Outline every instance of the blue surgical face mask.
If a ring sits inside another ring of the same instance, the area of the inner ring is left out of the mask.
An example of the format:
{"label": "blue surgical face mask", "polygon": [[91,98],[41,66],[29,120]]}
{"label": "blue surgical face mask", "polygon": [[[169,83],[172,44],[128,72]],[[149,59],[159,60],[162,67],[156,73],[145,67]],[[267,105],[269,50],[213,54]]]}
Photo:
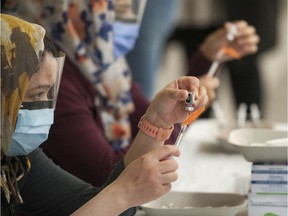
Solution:
{"label": "blue surgical face mask", "polygon": [[117,59],[124,56],[130,51],[134,48],[136,40],[138,36],[139,32],[139,24],[135,23],[132,23],[115,21],[113,25],[114,43],[114,55],[115,59]]}
{"label": "blue surgical face mask", "polygon": [[54,115],[54,109],[50,108],[43,109],[38,109],[34,110],[22,109],[19,110],[18,117],[15,130],[12,136],[12,142],[9,147],[8,151],[5,155],[10,156],[27,155],[33,151],[43,143],[48,137],[50,127],[53,123]]}

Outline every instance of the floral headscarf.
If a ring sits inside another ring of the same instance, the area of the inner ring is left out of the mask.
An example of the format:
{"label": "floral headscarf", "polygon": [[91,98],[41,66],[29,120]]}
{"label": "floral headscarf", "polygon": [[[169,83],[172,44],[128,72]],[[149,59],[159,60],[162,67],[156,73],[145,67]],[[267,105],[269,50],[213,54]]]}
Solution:
{"label": "floral headscarf", "polygon": [[41,26],[27,22],[12,16],[1,14],[1,93],[1,145],[1,151],[5,154],[11,141],[12,135],[15,129],[15,127],[19,109],[26,92],[29,81],[40,61],[44,48],[44,44],[43,39],[45,34],[45,30]]}
{"label": "floral headscarf", "polygon": [[20,16],[27,20],[38,23],[44,27],[48,33],[67,55],[78,67],[84,75],[94,86],[100,96],[101,104],[101,114],[106,136],[115,149],[123,148],[130,143],[131,133],[131,128],[129,119],[129,115],[134,109],[130,91],[131,87],[131,73],[124,58],[114,59],[113,42],[113,23],[115,19],[114,0],[40,0],[9,0],[4,7],[5,11],[10,8],[10,13],[14,11]]}
{"label": "floral headscarf", "polygon": [[1,125],[1,173],[0,177],[1,181],[1,191],[3,190],[8,203],[13,198],[13,202],[22,203],[22,199],[19,193],[17,181],[23,177],[25,168],[24,169],[18,157],[6,157],[5,154],[11,142],[13,132],[14,132],[18,114],[21,104],[27,90],[30,79],[38,66],[42,58],[44,47],[44,41],[45,31],[41,26],[27,22],[12,16],[0,14],[1,36]]}

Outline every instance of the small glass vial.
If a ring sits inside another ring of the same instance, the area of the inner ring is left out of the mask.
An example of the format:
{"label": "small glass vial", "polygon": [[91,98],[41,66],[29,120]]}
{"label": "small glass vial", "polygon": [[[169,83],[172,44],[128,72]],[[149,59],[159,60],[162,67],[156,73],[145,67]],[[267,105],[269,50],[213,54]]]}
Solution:
{"label": "small glass vial", "polygon": [[186,109],[185,107],[186,111],[187,111],[191,112],[194,111],[195,93],[193,92],[188,92],[188,96],[186,100],[185,99],[186,107]]}
{"label": "small glass vial", "polygon": [[237,29],[238,30],[236,26],[237,25],[233,25],[229,28],[226,38],[227,36],[227,40],[231,42],[232,41],[234,40],[237,33]]}

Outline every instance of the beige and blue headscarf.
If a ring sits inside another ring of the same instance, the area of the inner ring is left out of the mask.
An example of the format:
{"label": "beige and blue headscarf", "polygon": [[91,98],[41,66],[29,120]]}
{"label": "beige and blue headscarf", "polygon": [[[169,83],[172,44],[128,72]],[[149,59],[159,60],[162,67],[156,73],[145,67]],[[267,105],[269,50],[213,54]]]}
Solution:
{"label": "beige and blue headscarf", "polygon": [[31,76],[35,71],[41,60],[44,48],[44,44],[43,39],[45,35],[45,31],[41,26],[29,23],[18,18],[12,16],[1,14],[1,70],[1,146],[1,152],[5,154],[11,141],[13,132],[14,132],[19,109],[26,92]]}
{"label": "beige and blue headscarf", "polygon": [[113,0],[34,0],[8,0],[4,6],[5,11],[13,12],[27,20],[38,23],[44,27],[47,32],[67,55],[78,67],[87,79],[92,83],[99,94],[102,102],[101,113],[102,119],[105,129],[105,134],[107,138],[115,148],[123,148],[130,143],[131,133],[131,128],[129,119],[129,115],[134,109],[134,105],[131,96],[131,74],[124,57],[115,60],[113,48],[113,23],[115,20],[115,5]]}

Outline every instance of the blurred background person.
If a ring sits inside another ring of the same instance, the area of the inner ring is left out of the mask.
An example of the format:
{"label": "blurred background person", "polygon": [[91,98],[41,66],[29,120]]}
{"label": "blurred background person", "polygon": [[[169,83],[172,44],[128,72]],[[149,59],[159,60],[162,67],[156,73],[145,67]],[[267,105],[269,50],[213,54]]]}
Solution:
{"label": "blurred background person", "polygon": [[[263,109],[263,101],[265,90],[263,87],[263,78],[259,62],[259,56],[275,47],[277,42],[277,21],[279,17],[279,0],[270,0],[256,1],[258,0],[247,1],[235,0],[237,1],[221,0],[212,1],[210,0],[198,1],[194,0],[188,1],[184,0],[180,14],[178,24],[168,41],[176,41],[183,45],[185,56],[185,61],[189,67],[193,53],[205,39],[207,35],[219,28],[225,20],[244,20],[256,28],[257,33],[261,39],[257,53],[246,56],[240,60],[227,62],[225,69],[229,70],[229,75],[236,109],[243,103],[247,105],[247,117],[250,118],[250,108],[252,104],[256,104],[261,112]],[[211,116],[208,111],[206,117]],[[199,11],[194,9],[199,7]]]}

